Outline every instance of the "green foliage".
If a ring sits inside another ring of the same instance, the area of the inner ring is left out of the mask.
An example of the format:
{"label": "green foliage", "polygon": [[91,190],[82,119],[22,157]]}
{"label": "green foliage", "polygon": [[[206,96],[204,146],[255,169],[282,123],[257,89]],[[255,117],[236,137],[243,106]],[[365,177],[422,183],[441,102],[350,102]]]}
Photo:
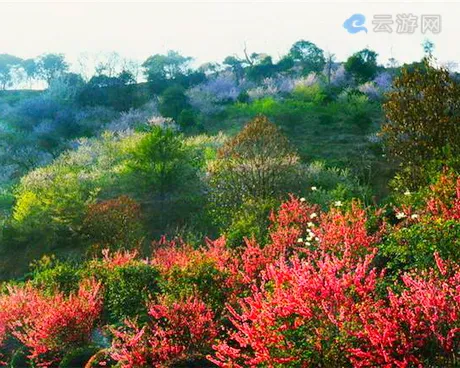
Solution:
{"label": "green foliage", "polygon": [[349,57],[345,63],[345,67],[346,71],[350,73],[355,78],[357,82],[361,84],[371,80],[376,76],[378,68],[377,63],[377,53],[371,50],[367,49],[363,49]]}
{"label": "green foliage", "polygon": [[126,317],[147,316],[146,303],[155,293],[159,291],[159,274],[157,270],[150,265],[139,262],[132,262],[127,264],[110,268],[104,267],[100,265],[90,263],[89,268],[86,272],[88,276],[95,275],[97,279],[102,281],[104,288],[104,314],[106,319],[111,323],[117,323],[122,322]]}
{"label": "green foliage", "polygon": [[293,60],[299,62],[303,70],[303,74],[307,74],[311,72],[318,72],[322,71],[326,63],[323,50],[319,48],[313,43],[309,41],[301,40],[293,44],[290,50],[289,55]]}
{"label": "green foliage", "polygon": [[164,90],[164,91],[160,96],[159,105],[158,107],[160,112],[163,116],[172,118],[172,119],[177,122],[183,110],[188,109],[189,105],[185,94],[185,90],[182,86],[174,85]]}
{"label": "green foliage", "polygon": [[248,103],[250,101],[250,97],[247,91],[243,91],[238,95],[237,100],[238,102],[244,104]]}
{"label": "green foliage", "polygon": [[14,69],[20,66],[22,62],[20,58],[7,54],[0,54],[0,90],[4,90],[12,85],[13,81],[13,73]]}
{"label": "green foliage", "polygon": [[293,98],[300,101],[305,102],[310,102],[316,105],[320,105],[326,100],[326,95],[322,87],[318,84],[314,84],[310,86],[299,86],[294,89],[293,94]]}
{"label": "green foliage", "polygon": [[69,66],[65,60],[65,56],[62,54],[56,54],[50,53],[41,55],[38,60],[38,73],[48,84],[49,87],[53,81],[57,78],[61,76],[68,70]]}
{"label": "green foliage", "polygon": [[184,129],[185,129],[193,127],[197,125],[197,116],[195,112],[191,109],[184,109],[186,110],[182,110],[178,117],[177,121],[178,125]]}
{"label": "green foliage", "polygon": [[[170,129],[153,126],[146,131],[121,137],[106,133],[101,139],[84,140],[76,151],[70,151],[61,156],[50,165],[33,171],[23,178],[15,194],[16,199],[11,224],[12,228],[7,234],[12,247],[19,242],[26,242],[31,239],[37,239],[38,243],[33,245],[44,251],[68,245],[75,249],[80,245],[96,242],[108,241],[112,246],[114,242],[128,242],[130,246],[143,237],[139,235],[140,215],[135,219],[130,215],[120,217],[122,207],[98,215],[96,219],[88,220],[89,213],[97,207],[108,207],[97,203],[116,204],[110,198],[129,195],[144,204],[146,220],[153,232],[158,231],[157,235],[164,234],[168,226],[175,227],[175,222],[184,220],[184,212],[195,206],[199,208],[202,195],[198,171],[203,164],[201,153],[193,147],[185,145],[182,137]],[[94,230],[106,220],[105,231]],[[104,239],[100,237],[108,231],[113,233]],[[110,202],[103,202],[108,198]],[[129,224],[125,221],[130,218]]]}
{"label": "green foliage", "polygon": [[375,115],[375,105],[370,102],[368,97],[362,94],[356,93],[348,93],[344,92],[340,97],[344,115],[345,115],[345,123],[350,126],[354,126],[358,128],[363,133],[367,132],[372,125],[373,119]]}
{"label": "green foliage", "polygon": [[29,353],[25,348],[21,347],[21,348],[16,349],[12,356],[11,360],[8,366],[10,368],[24,368],[33,367],[32,363],[30,361],[27,357]]}
{"label": "green foliage", "polygon": [[183,300],[194,296],[199,295],[201,299],[215,311],[221,311],[225,304],[227,293],[229,291],[224,284],[226,278],[226,274],[218,269],[212,260],[196,260],[191,262],[185,267],[173,266],[164,276],[162,280],[161,287],[162,292],[174,300]]}
{"label": "green foliage", "polygon": [[[128,163],[128,167],[131,173],[141,179],[143,183],[147,185],[150,195],[157,195],[161,200],[165,200],[168,193],[174,193],[183,189],[187,185],[191,185],[196,175],[196,168],[192,166],[200,163],[194,160],[195,158],[191,149],[185,146],[181,136],[171,129],[163,129],[159,127],[152,127],[149,131],[142,135],[139,141],[130,151],[130,159]],[[139,181],[135,186],[139,186]]]}
{"label": "green foliage", "polygon": [[[245,238],[250,239],[255,239],[260,244],[265,244],[267,239],[267,230],[269,222],[269,214],[275,209],[279,203],[276,199],[251,199],[242,204],[232,215],[228,226],[224,231],[228,245],[234,247],[241,246]],[[218,216],[220,214],[216,211],[212,214],[216,216],[215,221],[219,219]]]}
{"label": "green foliage", "polygon": [[78,104],[82,106],[103,106],[112,108],[116,111],[128,111],[132,108],[139,108],[148,103],[151,98],[151,93],[147,84],[119,84],[107,86],[95,86],[88,83],[80,92],[77,97]]}
{"label": "green foliage", "polygon": [[276,71],[276,67],[273,63],[271,56],[261,55],[257,55],[256,61],[251,64],[246,70],[246,74],[249,79],[253,81],[257,81],[259,82],[265,78],[271,77]]}
{"label": "green foliage", "polygon": [[60,291],[69,294],[74,291],[78,290],[79,283],[81,280],[81,267],[68,262],[64,262],[57,260],[55,256],[43,256],[40,260],[34,261],[31,265],[31,269],[32,284],[36,286],[50,294],[54,293],[56,291]]}
{"label": "green foliage", "polygon": [[274,98],[270,97],[260,99],[256,100],[250,103],[238,103],[235,105],[229,107],[229,113],[232,114],[238,115],[240,114],[252,117],[259,115],[271,116],[278,110],[279,104]]}
{"label": "green foliage", "polygon": [[371,192],[369,188],[360,184],[356,177],[347,169],[341,169],[333,167],[327,167],[323,162],[313,162],[304,168],[302,175],[302,179],[305,189],[301,192],[303,197],[310,203],[319,204],[322,208],[326,209],[336,201],[347,202],[354,198],[358,198],[365,203],[369,201]]}
{"label": "green foliage", "polygon": [[145,69],[145,73],[149,81],[152,81],[156,79],[172,79],[177,78],[180,74],[185,72],[185,68],[192,58],[181,56],[178,52],[174,51],[168,51],[167,55],[156,54],[149,57],[142,65]]}
{"label": "green foliage", "polygon": [[460,258],[458,250],[460,246],[460,222],[452,220],[438,220],[417,223],[392,232],[380,247],[382,256],[386,266],[393,275],[398,275],[404,272],[415,268],[422,269],[427,269],[436,265],[433,255],[436,251],[444,259],[448,259],[454,262],[459,262]]}

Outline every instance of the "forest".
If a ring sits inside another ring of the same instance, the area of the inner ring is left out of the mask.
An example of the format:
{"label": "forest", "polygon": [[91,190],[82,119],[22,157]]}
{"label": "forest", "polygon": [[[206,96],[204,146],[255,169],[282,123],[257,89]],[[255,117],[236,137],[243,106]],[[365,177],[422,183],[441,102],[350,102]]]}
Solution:
{"label": "forest", "polygon": [[423,43],[424,59],[401,65],[396,59],[381,66],[376,52],[368,48],[355,52],[342,62],[310,41],[300,40],[292,45],[288,53],[275,59],[268,54],[244,50],[223,60],[195,66],[193,58],[174,51],[152,55],[140,64],[112,52],[91,67],[69,65],[64,54],[44,54],[28,60],[0,53],[0,366],[17,367],[159,367],[460,367],[460,196],[460,74],[436,61],[433,42]]}

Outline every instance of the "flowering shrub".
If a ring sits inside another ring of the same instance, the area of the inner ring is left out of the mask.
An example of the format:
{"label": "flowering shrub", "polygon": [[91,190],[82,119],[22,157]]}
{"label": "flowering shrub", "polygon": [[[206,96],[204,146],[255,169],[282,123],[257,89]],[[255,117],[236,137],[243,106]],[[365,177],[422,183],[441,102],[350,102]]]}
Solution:
{"label": "flowering shrub", "polygon": [[142,230],[140,205],[128,196],[122,196],[116,198],[89,205],[87,211],[83,224],[82,233],[96,245],[103,248],[110,248],[115,249],[122,248],[129,249],[138,246],[142,240],[141,230]]}
{"label": "flowering shrub", "polygon": [[392,75],[388,72],[384,72],[380,73],[375,77],[374,82],[378,88],[384,92],[386,92],[390,90],[392,86],[393,79]]}
{"label": "flowering shrub", "polygon": [[348,78],[344,65],[342,64],[336,69],[332,71],[331,76],[331,84],[335,86],[342,86],[346,84]]}
{"label": "flowering shrub", "polygon": [[324,254],[302,260],[295,257],[288,262],[283,260],[267,267],[261,286],[252,289],[250,296],[241,299],[238,308],[229,307],[230,319],[236,330],[230,333],[228,340],[215,345],[216,353],[212,361],[221,367],[290,366],[306,366],[343,365],[346,360],[344,356],[346,352],[346,334],[339,328],[347,323],[347,316],[355,314],[359,303],[366,303],[375,287],[376,272],[369,267],[373,256],[369,256],[363,261],[355,264],[343,259]]}
{"label": "flowering shrub", "polygon": [[218,331],[213,312],[199,299],[191,297],[185,300],[171,303],[162,298],[157,305],[153,303],[149,306],[149,322],[141,327],[137,322],[128,320],[124,326],[113,331],[114,337],[111,350],[111,356],[123,367],[166,367],[187,359],[194,359],[202,357],[209,351],[212,343],[216,336]]}
{"label": "flowering shrub", "polygon": [[460,267],[458,258],[460,181],[453,173],[445,172],[429,190],[404,194],[406,201],[386,211],[388,219],[383,216],[383,210],[374,211],[364,208],[356,201],[334,201],[328,210],[308,203],[305,199],[292,196],[270,215],[264,242],[248,237],[237,247],[229,247],[224,236],[197,248],[178,239],[169,241],[164,238],[154,245],[151,257],[142,259],[137,251],[103,251],[103,258],[90,260],[78,270],[78,277],[82,279],[77,292],[67,291],[68,296],[53,288],[41,288],[48,281],[60,288],[62,275],[65,286],[70,271],[52,258],[42,260],[31,281],[22,286],[7,286],[0,296],[0,351],[5,365],[24,357],[36,366],[55,366],[69,351],[68,359],[88,360],[89,351],[97,351],[89,343],[100,339],[94,338],[95,323],[112,324],[104,329],[110,338],[97,346],[108,348],[99,351],[89,361],[108,366],[141,367],[204,366],[211,363],[221,367],[371,367],[456,366],[460,358]]}
{"label": "flowering shrub", "polygon": [[[326,213],[320,213],[295,197],[281,206],[279,213],[272,215],[272,243],[263,248],[248,243],[248,251],[259,264],[258,271],[249,275],[252,282],[249,296],[241,297],[237,304],[227,305],[233,327],[228,332],[228,336],[217,343],[211,360],[220,367],[293,366],[397,366],[404,367],[423,364],[437,364],[450,367],[458,358],[459,332],[458,325],[459,297],[459,270],[457,265],[452,266],[449,274],[447,265],[435,254],[437,269],[402,275],[402,288],[400,293],[390,290],[382,292],[381,287],[386,283],[385,274],[373,267],[378,243],[387,224],[383,223],[375,227],[366,216],[366,212],[353,203],[348,210],[333,209]],[[278,257],[268,259],[266,251],[278,244]],[[310,239],[298,238],[296,249],[294,238],[304,234],[305,228]],[[262,279],[260,285],[253,284],[257,273]],[[294,255],[289,258],[288,246]],[[376,232],[368,233],[373,226]]]}
{"label": "flowering shrub", "polygon": [[100,284],[93,281],[85,281],[80,286],[78,292],[67,297],[58,292],[51,296],[45,296],[28,284],[23,287],[18,286],[9,288],[8,294],[2,295],[0,299],[1,310],[0,323],[3,341],[7,334],[15,338],[30,351],[29,359],[39,366],[47,367],[60,360],[69,349],[84,345],[90,341],[91,333],[100,314],[102,306],[102,301],[100,293]]}
{"label": "flowering shrub", "polygon": [[359,315],[360,328],[352,333],[357,339],[357,347],[350,349],[350,359],[354,366],[358,367],[371,366],[394,366],[405,367],[426,364],[440,366],[454,366],[457,360],[460,342],[459,314],[460,310],[460,299],[459,295],[460,281],[460,271],[457,264],[449,270],[448,265],[435,253],[437,268],[414,275],[408,274],[403,275],[402,279],[406,288],[398,295],[390,291],[386,301],[381,300],[373,304],[362,305]]}
{"label": "flowering shrub", "polygon": [[207,115],[221,111],[226,103],[235,101],[242,90],[238,85],[234,76],[230,73],[222,73],[216,77],[208,80],[204,83],[191,88],[186,93],[186,94],[192,107]]}
{"label": "flowering shrub", "polygon": [[225,302],[236,282],[232,275],[236,273],[231,254],[229,250],[225,248],[227,241],[223,238],[213,241],[207,240],[207,246],[199,249],[194,249],[190,245],[177,241],[167,241],[163,238],[161,242],[157,245],[152,256],[151,264],[158,268],[162,276],[162,291],[176,300],[180,300],[194,296],[198,296],[212,308],[214,312],[220,315],[223,310]]}

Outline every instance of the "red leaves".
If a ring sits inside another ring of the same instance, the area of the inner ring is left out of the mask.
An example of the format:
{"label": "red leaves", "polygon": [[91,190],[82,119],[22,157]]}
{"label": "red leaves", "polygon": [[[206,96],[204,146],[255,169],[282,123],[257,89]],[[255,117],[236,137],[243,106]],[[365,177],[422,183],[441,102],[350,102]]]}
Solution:
{"label": "red leaves", "polygon": [[28,284],[23,287],[11,287],[8,294],[1,297],[0,302],[0,324],[4,333],[8,333],[16,338],[29,349],[31,358],[39,366],[47,367],[57,361],[71,348],[77,347],[89,342],[91,333],[100,314],[102,306],[102,301],[100,297],[100,284],[93,281],[87,281],[82,283],[77,293],[66,297],[60,293],[56,293],[52,296],[46,296],[35,290]]}
{"label": "red leaves", "polygon": [[[374,261],[385,222],[377,214],[369,221],[368,213],[356,203],[324,212],[293,197],[271,215],[270,240],[265,246],[247,238],[244,247],[236,250],[227,249],[224,238],[208,241],[204,247],[195,248],[180,241],[161,241],[145,264],[159,269],[164,295],[152,294],[146,320],[127,320],[119,329],[111,329],[113,336],[111,356],[122,367],[166,367],[191,359],[200,359],[210,352],[214,343],[214,352],[209,359],[220,367],[340,366],[371,367],[453,366],[460,352],[460,267],[435,255],[437,269],[407,273],[402,276],[399,284],[385,291],[389,284],[383,270],[376,269]],[[58,293],[48,297],[29,286],[10,288],[9,294],[0,296],[0,344],[6,336],[14,336],[27,347],[37,365],[47,366],[58,361],[65,350],[86,342],[100,312],[99,284],[89,281],[81,285],[78,294],[68,297]],[[413,217],[410,207],[404,209],[409,221],[437,221],[441,219],[458,220],[460,205],[460,181],[442,177],[440,188],[434,188],[426,206]],[[99,264],[108,269],[139,260],[135,252],[118,252],[110,255],[107,250]],[[224,330],[229,320],[232,326]]]}
{"label": "red leaves", "polygon": [[184,359],[199,357],[205,352],[209,350],[218,332],[217,323],[212,312],[203,302],[196,298],[190,298],[180,302],[168,302],[165,298],[156,304],[151,304],[149,308],[150,322],[146,325],[140,328],[137,323],[132,321],[125,321],[125,327],[112,331],[115,337],[111,350],[112,358],[126,368],[143,366],[164,367]]}
{"label": "red leaves", "polygon": [[[252,281],[248,296],[240,298],[236,306],[227,306],[233,327],[227,338],[216,344],[212,361],[221,367],[281,366],[289,363],[298,366],[339,366],[351,364],[357,367],[406,367],[423,364],[428,361],[445,366],[452,365],[460,346],[460,270],[435,256],[439,270],[403,275],[403,290],[399,294],[389,290],[386,295],[376,286],[385,281],[383,272],[378,272],[372,265],[383,225],[372,235],[367,231],[368,221],[365,211],[354,203],[348,211],[335,209],[321,214],[311,211],[305,203],[293,198],[283,205],[278,215],[272,215],[272,243],[263,248],[249,242],[242,259],[243,269]],[[456,208],[456,199],[445,208]],[[308,243],[309,246],[299,247],[299,243]],[[261,283],[253,283],[259,276]]]}
{"label": "red leaves", "polygon": [[[405,274],[402,278],[406,287],[399,295],[389,291],[388,300],[377,300],[372,304],[363,305],[359,311],[360,329],[352,334],[358,339],[355,347],[348,349],[351,353],[350,359],[354,366],[359,367],[375,366],[400,367],[407,367],[413,364],[422,365],[424,358],[444,359],[437,363],[449,367],[459,348],[460,326],[459,320],[460,312],[460,270],[457,266],[447,274],[447,268],[438,257],[438,264],[442,265],[439,273],[434,270],[413,275]],[[436,357],[430,356],[430,348],[434,353]]]}
{"label": "red leaves", "polygon": [[[221,367],[232,367],[235,362],[243,367],[261,365],[269,366],[291,362],[303,366],[325,363],[322,357],[329,342],[340,338],[341,333],[340,328],[348,322],[347,318],[355,313],[360,303],[368,302],[375,288],[376,272],[369,267],[373,256],[368,256],[365,260],[350,267],[347,263],[333,256],[325,254],[302,260],[294,257],[288,262],[282,260],[266,268],[261,287],[253,287],[251,295],[240,300],[238,310],[229,306],[231,321],[237,330],[230,335],[229,340],[216,346],[217,355],[213,361]],[[301,330],[298,340],[289,337]],[[334,348],[341,349],[338,341]],[[346,349],[341,347],[342,355]]]}

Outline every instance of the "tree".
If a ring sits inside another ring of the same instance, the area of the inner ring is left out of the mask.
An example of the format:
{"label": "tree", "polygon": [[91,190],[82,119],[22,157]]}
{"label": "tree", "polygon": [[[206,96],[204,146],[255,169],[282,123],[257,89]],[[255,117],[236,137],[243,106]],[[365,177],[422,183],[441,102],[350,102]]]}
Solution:
{"label": "tree", "polygon": [[199,199],[197,195],[201,189],[197,172],[197,158],[191,148],[185,145],[181,135],[170,128],[164,128],[157,126],[152,126],[132,151],[128,166],[134,177],[131,180],[137,192],[142,187],[141,195],[147,207],[146,211],[152,220],[150,227],[158,235],[164,235],[168,226],[176,224],[184,220],[184,217],[200,209],[191,209]]}
{"label": "tree", "polygon": [[218,159],[211,168],[211,184],[214,188],[219,202],[223,206],[237,206],[244,201],[251,199],[267,199],[276,197],[282,193],[286,193],[296,173],[299,158],[286,137],[277,126],[272,123],[264,116],[259,116],[248,123],[239,134],[225,144],[218,152]]}
{"label": "tree", "polygon": [[48,86],[58,77],[62,75],[67,71],[69,66],[65,60],[64,54],[44,54],[39,57],[38,62],[38,75],[42,78],[47,82]]}
{"label": "tree", "polygon": [[237,57],[235,56],[228,56],[224,59],[223,64],[229,66],[232,71],[237,79],[238,82],[243,76],[244,74],[244,62]]}
{"label": "tree", "polygon": [[322,71],[326,62],[324,57],[324,53],[322,49],[318,48],[315,44],[309,41],[301,40],[294,43],[291,48],[289,54],[290,57],[301,65],[304,74],[308,74],[312,72],[318,73],[318,72]]}
{"label": "tree", "polygon": [[388,95],[388,100],[384,105],[386,120],[381,132],[386,149],[391,158],[399,162],[409,184],[415,185],[422,184],[420,180],[423,169],[429,161],[440,160],[444,162],[452,157],[459,157],[460,153],[460,84],[452,78],[447,70],[434,68],[430,63],[429,59],[424,59],[421,64],[403,68],[400,76],[395,79],[394,88]]}
{"label": "tree", "polygon": [[35,59],[27,59],[22,61],[21,66],[24,71],[27,80],[30,85],[37,76],[38,74],[38,67],[37,63]]}
{"label": "tree", "polygon": [[21,59],[15,56],[7,54],[0,54],[0,90],[4,90],[9,87],[13,84],[13,73],[14,69],[20,66],[22,61]]}
{"label": "tree", "polygon": [[271,77],[276,71],[276,66],[273,64],[271,56],[264,55],[258,57],[256,62],[248,67],[246,73],[249,79],[256,81],[260,81],[265,78]]}
{"label": "tree", "polygon": [[190,57],[186,57],[181,55],[175,51],[168,51],[167,55],[156,54],[148,58],[142,65],[144,67],[146,76],[148,81],[160,79],[174,79],[181,74],[185,74],[187,65],[193,59]]}
{"label": "tree", "polygon": [[131,71],[124,69],[123,69],[118,76],[118,78],[123,85],[135,84],[136,82],[136,78]]}
{"label": "tree", "polygon": [[180,115],[183,110],[189,108],[189,103],[188,105],[187,99],[184,88],[180,86],[176,85],[168,88],[161,94],[158,108],[161,114],[165,117],[169,117],[177,121]]}
{"label": "tree", "polygon": [[117,73],[121,68],[123,61],[119,54],[115,52],[112,52],[107,54],[103,54],[101,58],[96,65],[95,70],[96,75],[105,75],[109,77],[115,77]]}
{"label": "tree", "polygon": [[291,70],[294,66],[294,61],[291,56],[288,55],[281,58],[276,65],[276,67],[278,72],[287,72]]}
{"label": "tree", "polygon": [[366,48],[356,53],[349,57],[345,64],[345,70],[351,74],[352,74],[358,83],[364,83],[373,79],[378,71],[377,60],[377,53],[373,51]]}
{"label": "tree", "polygon": [[432,57],[435,46],[433,42],[428,39],[425,39],[422,44],[423,49],[426,57]]}

